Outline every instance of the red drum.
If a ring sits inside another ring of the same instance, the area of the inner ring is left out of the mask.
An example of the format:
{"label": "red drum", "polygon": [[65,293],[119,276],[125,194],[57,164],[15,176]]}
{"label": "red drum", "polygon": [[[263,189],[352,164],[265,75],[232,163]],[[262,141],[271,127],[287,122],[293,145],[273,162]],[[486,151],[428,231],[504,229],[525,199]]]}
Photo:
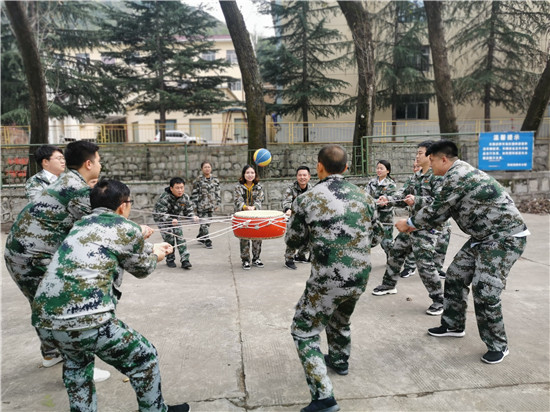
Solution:
{"label": "red drum", "polygon": [[286,216],[283,212],[268,210],[249,210],[235,213],[232,218],[232,226],[234,234],[237,238],[254,240],[271,239],[282,237],[285,233],[286,229]]}

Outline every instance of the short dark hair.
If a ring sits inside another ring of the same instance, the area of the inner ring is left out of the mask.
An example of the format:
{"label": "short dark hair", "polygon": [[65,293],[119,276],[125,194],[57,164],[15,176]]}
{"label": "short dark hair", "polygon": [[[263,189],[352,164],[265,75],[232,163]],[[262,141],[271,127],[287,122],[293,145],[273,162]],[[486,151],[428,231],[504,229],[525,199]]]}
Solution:
{"label": "short dark hair", "polygon": [[121,182],[116,180],[101,179],[90,192],[90,200],[92,209],[99,207],[105,207],[115,211],[121,204],[129,199],[130,194],[130,190],[128,186]]}
{"label": "short dark hair", "polygon": [[239,183],[244,184],[246,183],[245,174],[246,171],[250,168],[252,168],[255,172],[255,177],[253,181],[254,184],[257,184],[259,181],[258,173],[254,167],[248,164],[243,167],[240,178],[239,179]]}
{"label": "short dark hair", "polygon": [[318,156],[318,160],[324,167],[327,172],[331,174],[336,174],[343,173],[346,167],[347,163],[347,154],[345,150],[342,146],[336,144],[332,144],[324,147],[320,150]]}
{"label": "short dark hair", "polygon": [[213,165],[208,161],[203,161],[201,164],[200,168],[202,169],[205,164],[209,164],[211,166]]}
{"label": "short dark hair", "polygon": [[[432,140],[427,140],[422,142],[417,145],[417,148],[423,147],[426,149],[426,153],[430,147],[434,144],[434,141]],[[427,157],[427,152],[426,155]]]}
{"label": "short dark hair", "polygon": [[381,164],[385,166],[388,171],[388,177],[391,173],[391,165],[389,161],[385,160],[380,160],[376,163],[379,164]]}
{"label": "short dark hair", "polygon": [[69,143],[66,147],[64,155],[66,162],[67,168],[72,169],[78,169],[88,160],[94,160],[96,153],[99,149],[99,146],[94,143],[87,141],[82,140]]}
{"label": "short dark hair", "polygon": [[445,156],[448,158],[454,158],[458,157],[458,148],[454,142],[449,140],[442,140],[435,142],[427,149],[426,154],[427,156],[431,154],[436,155],[440,154]]}
{"label": "short dark hair", "polygon": [[310,170],[308,166],[302,165],[303,166],[299,166],[296,171],[296,175],[300,170],[305,170],[310,174],[311,174]]}
{"label": "short dark hair", "polygon": [[35,160],[38,165],[38,166],[42,167],[42,161],[45,160],[49,160],[53,154],[53,153],[58,152],[62,154],[63,154],[63,151],[58,147],[50,145],[41,145],[35,152],[34,156]]}
{"label": "short dark hair", "polygon": [[171,179],[169,183],[170,187],[174,187],[174,185],[179,184],[185,184],[185,180],[183,178],[179,177],[175,177]]}

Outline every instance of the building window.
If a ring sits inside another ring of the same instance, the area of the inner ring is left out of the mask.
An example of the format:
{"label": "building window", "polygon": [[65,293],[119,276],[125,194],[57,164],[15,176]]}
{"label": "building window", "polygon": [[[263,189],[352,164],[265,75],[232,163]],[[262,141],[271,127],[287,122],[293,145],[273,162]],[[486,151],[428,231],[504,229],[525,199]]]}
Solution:
{"label": "building window", "polygon": [[166,120],[166,123],[161,125],[160,122],[160,120],[155,120],[155,134],[159,133],[160,129],[163,128],[165,129],[163,130],[176,130],[176,120]]}
{"label": "building window", "polygon": [[422,46],[420,50],[420,52],[417,56],[416,67],[419,70],[423,72],[428,72],[430,68],[430,62],[429,64],[430,58],[430,47],[428,46]]}
{"label": "building window", "polygon": [[429,102],[427,97],[423,96],[403,96],[401,103],[397,105],[396,112],[396,119],[406,119],[410,120],[421,119],[429,119]]}
{"label": "building window", "polygon": [[242,84],[241,80],[236,80],[238,81],[230,82],[228,83],[229,89],[233,91],[241,91],[242,89]]}
{"label": "building window", "polygon": [[101,57],[102,64],[111,65],[115,64],[115,58],[107,54],[103,54],[102,52]]}
{"label": "building window", "polygon": [[237,64],[238,62],[237,56],[235,50],[227,50],[226,53],[226,61],[231,64]]}
{"label": "building window", "polygon": [[214,61],[216,57],[215,52],[213,51],[207,51],[209,52],[205,52],[201,53],[201,59],[203,60],[210,61]]}
{"label": "building window", "polygon": [[80,64],[88,65],[90,62],[90,55],[87,53],[77,53],[76,56],[77,63]]}

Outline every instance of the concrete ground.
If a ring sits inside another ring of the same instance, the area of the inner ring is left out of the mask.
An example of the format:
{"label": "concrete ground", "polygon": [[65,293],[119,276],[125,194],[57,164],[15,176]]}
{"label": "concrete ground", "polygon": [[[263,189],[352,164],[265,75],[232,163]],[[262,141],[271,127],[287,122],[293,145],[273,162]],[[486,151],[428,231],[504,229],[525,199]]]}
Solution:
{"label": "concrete ground", "polygon": [[[214,239],[211,251],[195,243],[189,245],[193,270],[169,269],[163,261],[150,277],[140,280],[126,273],[123,284],[123,295],[118,308],[118,317],[143,334],[157,347],[160,357],[164,397],[169,404],[188,401],[193,411],[296,411],[310,402],[309,393],[289,330],[294,306],[302,292],[310,269],[308,264],[301,264],[295,272],[283,267],[284,241],[280,239],[264,241],[262,256],[266,268],[243,271],[240,264],[238,240],[230,233]],[[549,267],[549,216],[525,215],[531,234],[525,253],[512,270],[502,299],[511,354],[499,365],[485,365],[479,358],[487,350],[478,335],[471,297],[465,338],[432,338],[425,330],[439,325],[439,318],[424,314],[430,302],[418,274],[398,282],[396,295],[376,297],[370,291],[381,282],[386,257],[379,247],[373,250],[373,269],[367,291],[358,304],[352,319],[353,343],[349,375],[343,377],[330,372],[336,397],[343,411],[398,410],[550,411],[549,388]],[[60,364],[48,369],[42,368],[38,339],[30,323],[30,307],[9,276],[2,262],[1,308],[2,312],[1,411],[68,411],[68,403]],[[112,372],[111,378],[96,385],[100,411],[136,411],[137,403],[131,385],[112,367],[99,360],[97,365]],[[467,237],[454,226],[445,268]],[[186,238],[195,238],[197,229],[186,227]],[[210,231],[222,229],[228,225],[215,224]],[[161,241],[157,232],[152,240]]]}

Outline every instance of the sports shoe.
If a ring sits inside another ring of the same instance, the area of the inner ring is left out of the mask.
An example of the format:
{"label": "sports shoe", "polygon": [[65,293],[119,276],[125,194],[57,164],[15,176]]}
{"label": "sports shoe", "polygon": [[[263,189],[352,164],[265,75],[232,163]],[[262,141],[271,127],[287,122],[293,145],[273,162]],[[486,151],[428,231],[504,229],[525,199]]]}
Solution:
{"label": "sports shoe", "polygon": [[110,378],[111,375],[109,371],[103,370],[99,368],[94,368],[93,379],[96,383],[104,381]]}
{"label": "sports shoe", "polygon": [[311,261],[303,255],[295,255],[294,257],[294,261],[297,263],[308,263]]}
{"label": "sports shoe", "polygon": [[207,249],[211,249],[213,248],[211,240],[207,239],[209,240],[206,240],[204,244]]}
{"label": "sports shoe", "polygon": [[509,349],[505,347],[504,351],[489,351],[484,354],[481,358],[482,361],[489,364],[496,364],[502,362],[502,361],[509,353]]}
{"label": "sports shoe", "polygon": [[426,311],[426,312],[428,315],[437,316],[442,314],[443,312],[443,305],[440,303],[438,303],[434,302]]}
{"label": "sports shoe", "polygon": [[348,374],[349,373],[349,369],[348,368],[342,369],[344,368],[340,368],[332,364],[329,355],[324,355],[324,358],[326,366],[328,367],[338,374],[344,376]]}
{"label": "sports shoe", "polygon": [[442,271],[443,270],[438,270],[439,276],[441,279],[445,279],[446,277],[446,272]]}
{"label": "sports shoe", "polygon": [[174,405],[168,406],[168,412],[188,412],[190,409],[189,405],[186,403],[182,403],[184,404]]}
{"label": "sports shoe", "polygon": [[373,290],[372,294],[378,296],[380,296],[390,294],[396,294],[398,290],[394,287],[388,286],[383,284],[378,286]]}
{"label": "sports shoe", "polygon": [[264,265],[261,261],[260,259],[255,259],[257,260],[254,260],[252,264],[254,264],[252,265],[259,268],[263,268],[264,266]]}
{"label": "sports shoe", "polygon": [[44,357],[42,363],[43,367],[48,368],[53,366],[63,361],[63,360],[62,356],[58,355],[59,356],[48,357]]}
{"label": "sports shoe", "polygon": [[250,263],[247,261],[243,261],[242,264],[242,268],[245,270],[250,270],[251,268]]}
{"label": "sports shoe", "polygon": [[334,397],[330,397],[324,399],[314,400],[306,407],[302,408],[300,412],[336,412],[340,410],[340,408],[336,401]]}
{"label": "sports shoe", "polygon": [[413,275],[414,275],[415,269],[413,268],[404,268],[402,272],[400,273],[400,277],[403,278],[407,278]]}
{"label": "sports shoe", "polygon": [[432,336],[439,337],[461,337],[465,336],[465,331],[463,330],[455,330],[449,329],[444,326],[438,326],[440,327],[432,328],[428,329],[428,334]]}
{"label": "sports shoe", "polygon": [[168,267],[172,268],[176,268],[177,266],[175,262],[176,261],[167,261],[166,263]]}
{"label": "sports shoe", "polygon": [[287,269],[297,270],[297,267],[293,260],[286,260],[285,263],[285,267],[289,268]]}
{"label": "sports shoe", "polygon": [[186,260],[182,262],[181,265],[182,268],[185,269],[189,270],[192,266],[192,264],[188,261],[190,260]]}

